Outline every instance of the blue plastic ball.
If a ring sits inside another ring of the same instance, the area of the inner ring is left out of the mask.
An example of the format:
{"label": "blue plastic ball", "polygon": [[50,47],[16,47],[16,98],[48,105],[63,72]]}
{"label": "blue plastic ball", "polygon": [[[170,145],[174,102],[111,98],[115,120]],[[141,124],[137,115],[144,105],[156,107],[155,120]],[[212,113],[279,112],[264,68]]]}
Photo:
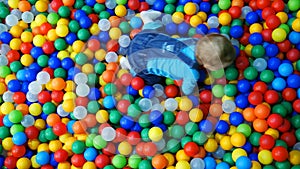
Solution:
{"label": "blue plastic ball", "polygon": [[168,127],[166,125],[162,123],[158,124],[155,125],[155,126],[160,128],[163,132],[167,131]]}
{"label": "blue plastic ball", "polygon": [[88,95],[89,100],[99,100],[101,96],[101,92],[99,91],[100,90],[94,87],[93,87],[89,89],[91,90],[90,91]]}
{"label": "blue plastic ball", "polygon": [[193,105],[193,107],[195,107],[199,105],[200,104],[199,99],[198,97],[193,95],[189,95],[188,98],[192,101]]}
{"label": "blue plastic ball", "polygon": [[284,77],[286,77],[292,74],[293,72],[293,66],[291,64],[287,63],[283,63],[279,66],[278,70],[279,74]]}
{"label": "blue plastic ball", "polygon": [[74,62],[71,58],[67,57],[68,58],[64,58],[61,62],[62,69],[63,68],[66,70],[68,70],[74,66]]}
{"label": "blue plastic ball", "polygon": [[232,38],[237,38],[237,39],[242,37],[244,33],[243,27],[238,25],[234,25],[236,26],[232,26],[230,30],[230,36],[234,37]]}
{"label": "blue plastic ball", "polygon": [[259,33],[252,33],[251,35],[250,33],[249,39],[249,43],[252,45],[258,45],[262,44],[263,40],[263,38],[261,34]]}
{"label": "blue plastic ball", "polygon": [[221,31],[217,28],[211,28],[209,29],[207,34],[211,34],[215,33],[219,34],[220,32]]}
{"label": "blue plastic ball", "polygon": [[204,158],[205,168],[208,169],[215,169],[216,167],[216,162],[214,158],[210,157],[206,157]]}
{"label": "blue plastic ball", "polygon": [[36,156],[36,162],[40,165],[45,165],[49,163],[50,159],[50,155],[45,151],[40,151],[42,152],[38,152]]}
{"label": "blue plastic ball", "polygon": [[120,126],[125,129],[128,130],[132,128],[135,124],[134,119],[132,117],[128,116],[123,116],[120,120]]}
{"label": "blue plastic ball", "polygon": [[133,29],[137,29],[141,27],[143,23],[141,19],[142,18],[136,17],[132,17],[130,23],[130,24]]}
{"label": "blue plastic ball", "polygon": [[250,169],[252,167],[252,163],[250,159],[248,157],[244,156],[240,156],[236,161],[236,167],[239,169]]}
{"label": "blue plastic ball", "polygon": [[56,161],[54,157],[54,153],[51,153],[50,156],[50,162],[49,162],[51,166],[57,167],[58,166],[58,162]]}
{"label": "blue plastic ball", "polygon": [[263,18],[262,17],[262,10],[260,9],[259,9],[255,10],[255,11],[259,17],[258,23],[259,22],[261,22]]}
{"label": "blue plastic ball", "polygon": [[103,99],[103,103],[102,103],[105,108],[110,109],[111,109],[115,107],[117,103],[116,99],[112,96],[107,96]]}
{"label": "blue plastic ball", "polygon": [[82,17],[79,19],[79,23],[82,28],[87,29],[92,25],[92,22],[90,18],[86,16],[84,17]]}
{"label": "blue plastic ball", "polygon": [[99,40],[104,43],[108,42],[110,40],[109,33],[106,31],[101,31],[98,36]]}
{"label": "blue plastic ball", "polygon": [[4,31],[4,33],[3,31],[0,35],[0,41],[2,41],[2,43],[7,44],[9,44],[13,37],[9,32]]}
{"label": "blue plastic ball", "polygon": [[211,4],[208,2],[201,2],[199,7],[200,9],[200,11],[202,11],[206,13],[210,12],[211,8]]}
{"label": "blue plastic ball", "polygon": [[86,5],[93,7],[97,2],[95,1],[97,0],[85,0]]}
{"label": "blue plastic ball", "polygon": [[15,123],[13,123],[8,119],[8,115],[6,115],[5,117],[4,115],[3,122],[4,126],[9,127],[10,127]]}
{"label": "blue plastic ball", "polygon": [[274,57],[279,53],[279,49],[277,45],[273,44],[268,44],[265,48],[266,56],[273,57]]}
{"label": "blue plastic ball", "polygon": [[146,98],[153,98],[155,95],[155,91],[154,87],[150,86],[145,86],[142,91],[143,96]]}
{"label": "blue plastic ball", "polygon": [[184,35],[188,33],[190,27],[189,24],[185,23],[187,22],[183,22],[179,24],[178,27],[178,32],[180,35]]}
{"label": "blue plastic ball", "polygon": [[223,150],[221,146],[219,146],[216,151],[212,153],[212,156],[217,159],[222,159],[224,156],[225,152],[224,148]]}
{"label": "blue plastic ball", "polygon": [[259,21],[259,15],[255,12],[251,11],[253,12],[249,12],[246,16],[245,18],[247,23],[252,24],[253,24]]}
{"label": "blue plastic ball", "polygon": [[86,17],[87,16],[85,12],[86,11],[84,11],[80,9],[76,10],[76,11],[74,15],[75,20],[79,21],[82,17]]}
{"label": "blue plastic ball", "polygon": [[258,154],[256,153],[252,153],[250,154],[249,155],[249,159],[252,161],[258,161]]}
{"label": "blue plastic ball", "polygon": [[51,57],[50,59],[49,57],[48,64],[50,68],[55,69],[59,68],[61,66],[61,62],[59,58],[55,57]]}
{"label": "blue plastic ball", "polygon": [[67,44],[72,45],[77,39],[77,35],[75,33],[71,32],[65,37],[65,39]]}
{"label": "blue plastic ball", "polygon": [[238,91],[244,93],[248,92],[250,90],[251,86],[250,82],[247,80],[243,79],[239,81],[238,80],[237,87]]}
{"label": "blue plastic ball", "polygon": [[74,134],[74,132],[72,128],[73,124],[77,121],[74,120],[72,120],[67,123],[67,128],[69,133]]}
{"label": "blue plastic ball", "polygon": [[152,8],[153,10],[162,11],[163,11],[166,4],[166,2],[161,0],[156,0],[153,5]]}
{"label": "blue plastic ball", "polygon": [[279,78],[275,78],[272,83],[272,87],[274,90],[281,91],[286,87],[286,82],[283,78],[277,77]]}
{"label": "blue plastic ball", "polygon": [[[287,81],[287,85],[292,88],[295,88],[296,89],[300,87],[300,82],[299,84],[300,80],[300,76],[296,74],[291,74],[293,75],[288,76]],[[299,96],[298,98],[300,98]]]}
{"label": "blue plastic ball", "polygon": [[217,124],[216,128],[216,132],[220,134],[224,134],[228,132],[227,131],[229,130],[229,125],[226,121],[222,120],[220,120]]}
{"label": "blue plastic ball", "polygon": [[300,44],[300,32],[292,31],[291,31],[288,37],[289,41],[293,44]]}
{"label": "blue plastic ball", "polygon": [[7,87],[9,91],[14,92],[20,91],[20,90],[22,86],[19,80],[10,80],[7,85]]}
{"label": "blue plastic ball", "polygon": [[213,129],[214,126],[213,125],[209,120],[203,120],[199,123],[199,127],[200,131],[203,131],[205,133],[210,133]]}
{"label": "blue plastic ball", "polygon": [[229,117],[229,120],[230,124],[235,125],[233,126],[237,126],[245,121],[244,120],[244,119],[242,114],[238,112],[232,112]]}
{"label": "blue plastic ball", "polygon": [[97,150],[95,148],[91,147],[87,148],[84,152],[84,158],[88,161],[94,161],[96,158],[98,154]]}
{"label": "blue plastic ball", "polygon": [[138,93],[138,91],[134,89],[130,84],[127,88],[127,93],[133,96],[136,96]]}
{"label": "blue plastic ball", "polygon": [[131,129],[131,131],[141,132],[143,128],[138,124],[140,123],[135,123],[135,124]]}
{"label": "blue plastic ball", "polygon": [[196,28],[196,33],[199,34],[204,35],[208,33],[208,27],[204,24],[199,24]]}
{"label": "blue plastic ball", "polygon": [[242,147],[247,153],[251,153],[252,152],[252,148],[253,148],[250,142],[248,140]]}
{"label": "blue plastic ball", "polygon": [[249,104],[247,96],[246,96],[242,94],[241,94],[237,96],[235,100],[235,102],[236,106],[242,109],[246,108],[248,105]]}
{"label": "blue plastic ball", "polygon": [[40,47],[33,47],[30,51],[30,55],[35,59],[37,59],[39,56],[44,54],[43,49]]}
{"label": "blue plastic ball", "polygon": [[168,35],[172,35],[177,33],[177,25],[175,23],[171,22],[172,23],[168,23],[165,27],[165,30]]}
{"label": "blue plastic ball", "polygon": [[229,169],[230,167],[228,163],[224,162],[221,162],[217,164],[216,169]]}
{"label": "blue plastic ball", "polygon": [[151,123],[156,125],[162,123],[163,119],[163,116],[161,112],[157,110],[153,110],[155,111],[151,111],[149,115],[149,120]]}
{"label": "blue plastic ball", "polygon": [[42,68],[37,64],[39,63],[34,62],[36,63],[32,63],[28,68],[34,70],[38,72],[42,70]]}
{"label": "blue plastic ball", "polygon": [[12,138],[12,140],[15,145],[19,145],[20,146],[26,143],[27,141],[27,137],[25,133],[23,132],[18,132],[14,134]]}

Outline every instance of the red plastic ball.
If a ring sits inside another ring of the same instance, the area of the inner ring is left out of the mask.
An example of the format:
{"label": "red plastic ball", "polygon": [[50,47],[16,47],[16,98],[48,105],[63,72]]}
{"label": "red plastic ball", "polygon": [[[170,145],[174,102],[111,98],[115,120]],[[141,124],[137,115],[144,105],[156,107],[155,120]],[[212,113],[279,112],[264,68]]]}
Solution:
{"label": "red plastic ball", "polygon": [[290,41],[286,39],[287,40],[285,40],[282,42],[277,43],[277,45],[280,51],[286,53],[284,52],[288,52],[291,48],[291,44]]}
{"label": "red plastic ball", "polygon": [[131,85],[133,89],[138,90],[142,89],[145,85],[144,80],[142,78],[138,77],[134,77],[131,82]]}
{"label": "red plastic ball", "polygon": [[54,102],[59,103],[63,101],[64,92],[62,91],[52,91],[51,96],[51,98]]}
{"label": "red plastic ball", "polygon": [[204,91],[201,91],[199,95],[200,99],[201,102],[206,103],[210,103],[212,99],[212,95],[211,91],[207,90],[202,90]]}
{"label": "red plastic ball", "polygon": [[249,103],[253,105],[257,105],[263,102],[263,94],[260,92],[254,91],[250,93],[248,97],[248,99]]}
{"label": "red plastic ball", "polygon": [[0,115],[0,127],[4,126],[3,121],[3,120],[5,116],[6,115]]}
{"label": "red plastic ball", "polygon": [[285,132],[289,131],[290,127],[291,127],[291,123],[286,119],[284,119],[282,125],[277,128],[280,132]]}
{"label": "red plastic ball", "polygon": [[242,37],[241,37],[239,41],[240,41],[241,44],[245,46],[249,44],[249,40],[250,34],[251,33],[245,32]]}
{"label": "red plastic ball", "polygon": [[109,40],[106,45],[107,51],[110,52],[117,52],[119,48],[119,43],[115,40]]}
{"label": "red plastic ball", "polygon": [[132,10],[136,10],[139,9],[141,4],[140,4],[139,0],[128,0],[128,4],[127,2],[128,7]]}
{"label": "red plastic ball", "polygon": [[261,148],[269,150],[272,149],[275,144],[275,140],[272,136],[265,134],[261,136],[259,140],[259,143]]}
{"label": "red plastic ball", "polygon": [[34,126],[28,126],[30,127],[26,127],[25,132],[25,133],[29,140],[30,139],[34,139],[38,138],[39,134],[39,130]]}
{"label": "red plastic ball", "polygon": [[271,1],[269,0],[258,0],[256,3],[256,4],[259,9],[263,9],[270,6],[271,5]]}
{"label": "red plastic ball", "polygon": [[156,145],[152,142],[148,142],[144,144],[143,150],[143,154],[147,156],[153,156],[157,153],[157,149]]}
{"label": "red plastic ball", "polygon": [[43,68],[42,71],[46,71],[50,76],[50,78],[53,78],[54,76],[54,70],[49,67],[45,67],[47,68]]}
{"label": "red plastic ball", "polygon": [[272,37],[272,30],[270,29],[264,29],[261,33],[264,41],[269,42],[271,42],[273,40]]}
{"label": "red plastic ball", "polygon": [[66,133],[67,133],[67,128],[66,124],[65,124],[61,122],[57,122],[59,123],[55,123],[53,126],[53,131],[55,135],[60,136]]}
{"label": "red plastic ball", "polygon": [[176,123],[180,125],[185,125],[189,120],[189,116],[187,112],[185,111],[179,111],[176,115]]}
{"label": "red plastic ball", "polygon": [[291,147],[295,145],[297,141],[294,133],[290,132],[286,132],[282,134],[280,138],[282,140],[286,142],[289,147]]}
{"label": "red plastic ball", "polygon": [[142,2],[141,1],[140,6],[138,10],[140,12],[145,11],[149,9],[149,4],[146,2]]}
{"label": "red plastic ball", "polygon": [[144,156],[143,149],[143,148],[145,144],[145,142],[141,142],[137,144],[135,148],[136,153],[141,156]]}
{"label": "red plastic ball", "polygon": [[139,133],[140,132],[132,131],[128,133],[127,138],[128,143],[132,145],[136,145],[141,141],[141,137]]}
{"label": "red plastic ball", "polygon": [[100,41],[96,39],[90,39],[87,44],[87,46],[90,50],[94,52],[100,49]]}
{"label": "red plastic ball", "polygon": [[77,97],[75,100],[76,105],[78,106],[82,106],[86,107],[88,105],[89,101],[90,100],[86,97]]}
{"label": "red plastic ball", "polygon": [[50,102],[51,100],[51,96],[50,92],[46,91],[43,91],[39,93],[38,96],[38,101],[43,104],[47,103],[45,102]]}
{"label": "red plastic ball", "polygon": [[262,12],[262,17],[265,21],[267,18],[268,17],[272,15],[275,15],[276,13],[274,9],[270,7],[267,7],[263,9]]}
{"label": "red plastic ball", "polygon": [[13,100],[16,104],[20,104],[25,102],[26,100],[26,95],[22,92],[15,92],[13,95]]}
{"label": "red plastic ball", "polygon": [[125,140],[126,140],[127,135],[127,131],[125,129],[121,128],[117,128],[116,131],[116,136],[114,140],[112,141],[115,142],[121,142]]}
{"label": "red plastic ball", "polygon": [[287,59],[291,61],[291,62],[295,62],[299,60],[300,58],[300,54],[299,50],[298,50],[294,48],[293,48],[289,50],[286,55]]}
{"label": "red plastic ball", "polygon": [[284,119],[280,116],[282,115],[276,114],[272,114],[267,118],[267,122],[270,127],[276,129],[282,125],[284,121]]}
{"label": "red plastic ball", "polygon": [[52,54],[55,50],[54,43],[49,41],[48,41],[44,43],[42,47],[43,50],[45,54]]}
{"label": "red plastic ball", "polygon": [[24,54],[30,54],[30,52],[33,47],[33,45],[32,44],[27,42],[23,42],[20,47],[20,51]]}
{"label": "red plastic ball", "polygon": [[14,61],[16,61],[20,59],[20,53],[18,51],[14,50],[11,50],[7,52],[6,56],[9,62],[10,63]]}
{"label": "red plastic ball", "polygon": [[177,86],[173,85],[169,85],[165,87],[165,93],[167,97],[172,98],[176,97],[177,96],[179,91]]}
{"label": "red plastic ball", "polygon": [[233,19],[236,19],[240,17],[242,12],[240,7],[238,6],[232,6],[231,9],[230,7],[228,11],[229,13]]}
{"label": "red plastic ball", "polygon": [[251,0],[249,3],[249,8],[250,6],[253,11],[254,11],[258,10],[257,3],[257,1],[255,0]]}
{"label": "red plastic ball", "polygon": [[72,154],[71,161],[72,165],[74,165],[76,167],[82,167],[86,161],[86,159],[85,159],[83,154],[74,154],[73,156]]}
{"label": "red plastic ball", "polygon": [[50,5],[51,5],[51,8],[56,12],[58,12],[58,10],[60,7],[64,5],[62,1],[63,0],[53,0]]}
{"label": "red plastic ball", "polygon": [[92,14],[94,13],[90,14],[87,16],[91,19],[92,23],[98,23],[99,19],[98,15],[96,14]]}
{"label": "red plastic ball", "polygon": [[284,10],[285,6],[285,4],[283,0],[274,0],[271,5],[271,6],[276,12],[280,12]]}
{"label": "red plastic ball", "polygon": [[19,158],[25,155],[26,151],[26,147],[24,145],[20,146],[15,145],[13,146],[11,151],[13,156]]}
{"label": "red plastic ball", "polygon": [[131,104],[129,100],[120,100],[117,104],[117,108],[120,112],[124,114],[128,112],[127,111],[128,108]]}
{"label": "red plastic ball", "polygon": [[263,93],[264,94],[268,89],[268,88],[267,84],[261,81],[257,82],[253,85],[253,91],[257,91]]}
{"label": "red plastic ball", "polygon": [[283,100],[284,98],[286,101],[290,101],[290,102],[295,100],[297,96],[297,94],[295,90],[291,88],[285,88],[282,93]]}
{"label": "red plastic ball", "polygon": [[271,15],[267,17],[266,21],[266,25],[267,25],[269,29],[274,29],[278,27],[281,23],[280,19],[275,15]]}
{"label": "red plastic ball", "polygon": [[279,94],[274,90],[270,90],[266,91],[264,95],[264,99],[267,103],[272,104],[274,104],[278,102],[280,98],[279,99]]}
{"label": "red plastic ball", "polygon": [[124,73],[120,78],[120,82],[125,86],[129,86],[133,78],[131,74],[129,73]]}
{"label": "red plastic ball", "polygon": [[293,109],[298,113],[300,113],[300,99],[298,99],[294,101],[293,104]]}
{"label": "red plastic ball", "polygon": [[54,167],[49,164],[45,165],[44,165],[40,168],[43,169],[54,169]]}
{"label": "red plastic ball", "polygon": [[16,165],[18,158],[11,156],[9,156],[5,158],[4,162],[4,166],[9,169],[13,169],[16,168]]}
{"label": "red plastic ball", "polygon": [[249,61],[247,57],[243,56],[239,56],[239,58],[238,56],[235,62],[236,67],[240,70],[242,70],[246,69],[249,65]]}
{"label": "red plastic ball", "polygon": [[272,151],[272,156],[275,161],[282,162],[288,159],[289,155],[289,154],[286,148],[282,146],[276,146],[278,147],[274,147]]}
{"label": "red plastic ball", "polygon": [[57,150],[54,154],[54,157],[55,161],[61,163],[59,162],[63,162],[67,160],[68,158],[68,152],[66,150],[62,149],[59,149],[61,150]]}
{"label": "red plastic ball", "polygon": [[102,149],[103,154],[108,155],[106,156],[111,156],[115,155],[116,151],[116,147],[114,143],[110,142],[109,142],[106,147]]}
{"label": "red plastic ball", "polygon": [[200,152],[198,151],[200,150],[198,145],[194,142],[189,142],[184,145],[184,150],[185,154],[191,157],[193,157]]}
{"label": "red plastic ball", "polygon": [[95,160],[95,165],[99,168],[103,168],[108,165],[109,165],[111,160],[110,159],[107,155],[101,154],[97,156]]}
{"label": "red plastic ball", "polygon": [[48,31],[52,29],[52,27],[50,23],[44,22],[46,23],[41,24],[40,28],[40,32],[44,35],[47,35]]}

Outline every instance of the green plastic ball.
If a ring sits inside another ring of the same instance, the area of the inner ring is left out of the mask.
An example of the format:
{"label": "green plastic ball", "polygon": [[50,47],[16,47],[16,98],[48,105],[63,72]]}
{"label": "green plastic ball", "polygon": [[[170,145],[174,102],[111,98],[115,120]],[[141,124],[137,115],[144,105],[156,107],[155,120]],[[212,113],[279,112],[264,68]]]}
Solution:
{"label": "green plastic ball", "polygon": [[144,128],[148,127],[152,124],[151,123],[149,120],[149,115],[147,114],[143,114],[139,117],[138,121],[139,125]]}
{"label": "green plastic ball", "polygon": [[266,82],[264,83],[269,83],[273,81],[274,77],[274,73],[270,70],[264,70],[260,73],[260,77],[261,81]]}
{"label": "green plastic ball", "polygon": [[85,144],[87,147],[92,147],[93,145],[93,139],[98,135],[94,134],[89,134],[86,139]]}
{"label": "green plastic ball", "polygon": [[261,134],[257,132],[253,132],[253,134],[252,132],[249,138],[250,143],[254,146],[259,146],[259,140],[262,135],[263,134]]}
{"label": "green plastic ball", "polygon": [[224,87],[224,94],[230,97],[235,96],[237,93],[237,89],[236,85],[232,84],[226,84]]}
{"label": "green plastic ball", "polygon": [[41,130],[39,134],[38,140],[43,143],[49,142],[48,141],[46,137],[45,134],[46,131],[45,130]]}
{"label": "green plastic ball", "polygon": [[164,8],[164,13],[168,14],[172,14],[176,11],[176,7],[172,4],[167,4]]}
{"label": "green plastic ball", "polygon": [[204,132],[198,131],[196,132],[195,132],[192,138],[193,142],[197,143],[199,145],[205,145],[203,144],[207,141],[208,137],[207,136]]}
{"label": "green plastic ball", "polygon": [[290,11],[295,11],[299,10],[300,6],[300,1],[296,0],[289,0],[287,4]]}
{"label": "green plastic ball", "polygon": [[10,135],[9,128],[5,127],[6,126],[1,126],[0,129],[0,137],[2,140],[9,136]]}
{"label": "green plastic ball", "polygon": [[109,114],[109,118],[110,122],[114,124],[118,124],[119,123],[121,118],[122,118],[122,114],[117,110],[111,110],[108,112],[110,112]]}
{"label": "green plastic ball", "polygon": [[178,125],[173,125],[170,130],[171,137],[176,138],[174,139],[179,139],[183,137],[185,134],[184,128],[182,126]]}
{"label": "green plastic ball", "polygon": [[106,69],[106,65],[104,64],[105,63],[99,62],[95,65],[95,69],[94,67],[96,73],[98,74],[102,74]]}
{"label": "green plastic ball", "polygon": [[219,0],[218,3],[219,8],[223,10],[224,10],[228,9],[231,5],[231,1],[229,0]]}
{"label": "green plastic ball", "polygon": [[149,130],[151,129],[147,128],[144,128],[141,132],[141,137],[143,141],[147,142],[151,141],[149,137]]}
{"label": "green plastic ball", "polygon": [[277,104],[272,107],[272,112],[280,115],[283,117],[286,117],[287,115],[287,109],[281,104]]}
{"label": "green plastic ball", "polygon": [[124,155],[118,154],[114,156],[112,160],[113,167],[114,166],[117,168],[122,168],[126,166],[127,162],[126,157]]}
{"label": "green plastic ball", "polygon": [[287,161],[281,162],[275,162],[275,165],[277,169],[282,169],[291,168],[291,166],[290,162],[286,160]]}
{"label": "green plastic ball", "polygon": [[104,88],[104,93],[107,95],[113,95],[117,92],[117,88],[115,84],[111,83],[109,83],[105,85]]}
{"label": "green plastic ball", "polygon": [[94,73],[90,73],[92,74],[88,74],[88,80],[87,84],[91,86],[94,86],[99,83],[99,77]]}
{"label": "green plastic ball", "polygon": [[24,126],[23,126],[20,124],[15,124],[11,126],[10,130],[10,134],[13,135],[19,132],[24,132],[25,129]]}
{"label": "green plastic ball", "polygon": [[107,142],[103,139],[101,135],[97,135],[93,140],[93,146],[97,149],[101,149],[106,147],[107,146]]}
{"label": "green plastic ball", "polygon": [[251,55],[256,58],[260,58],[264,56],[265,54],[265,48],[261,45],[256,45],[252,47],[251,51]]}
{"label": "green plastic ball", "polygon": [[47,128],[45,131],[45,137],[48,138],[46,139],[50,141],[53,140],[57,139],[58,136],[54,134],[53,129],[51,128]]}
{"label": "green plastic ball", "polygon": [[100,107],[100,105],[98,101],[92,100],[94,101],[89,101],[88,106],[87,104],[87,109],[89,113],[95,114],[99,111]]}
{"label": "green plastic ball", "polygon": [[71,12],[69,8],[70,7],[65,6],[61,6],[58,11],[58,13],[61,17],[66,18],[70,16]]}
{"label": "green plastic ball", "polygon": [[175,116],[173,112],[169,111],[165,111],[163,114],[163,123],[168,126],[172,125],[173,124],[175,120]]}
{"label": "green plastic ball", "polygon": [[0,66],[0,76],[1,78],[5,78],[7,75],[11,74],[11,70],[10,69],[8,66]]}
{"label": "green plastic ball", "polygon": [[252,80],[256,79],[257,75],[258,77],[258,72],[255,67],[249,66],[251,67],[247,67],[244,71],[244,76],[246,79],[251,81]]}
{"label": "green plastic ball", "polygon": [[78,29],[77,35],[78,39],[83,41],[87,41],[90,37],[90,33],[89,30],[85,29],[80,29],[79,31]]}
{"label": "green plastic ball", "polygon": [[85,3],[84,4],[84,0],[76,0],[73,6],[74,8],[79,9],[83,7]]}
{"label": "green plastic ball", "polygon": [[139,155],[135,154],[131,155],[128,159],[128,163],[129,167],[134,168],[138,168],[139,167],[139,163],[143,160],[142,159]]}
{"label": "green plastic ball", "polygon": [[178,140],[174,139],[170,139],[167,143],[167,145],[166,150],[171,153],[176,153],[181,147],[180,142]]}
{"label": "green plastic ball", "polygon": [[181,147],[184,148],[185,144],[189,142],[192,142],[192,138],[190,136],[186,136],[182,138],[181,141]]}
{"label": "green plastic ball", "polygon": [[58,68],[54,70],[54,77],[59,78],[63,78],[64,80],[67,76],[67,71],[65,69],[61,68]]}
{"label": "green plastic ball", "polygon": [[224,89],[223,85],[217,84],[213,86],[212,91],[212,92],[215,97],[220,98],[224,96]]}
{"label": "green plastic ball", "polygon": [[232,158],[232,153],[230,152],[226,152],[223,157],[223,161],[227,163],[232,166],[233,164],[234,166],[234,162]]}
{"label": "green plastic ball", "polygon": [[228,67],[225,71],[225,73],[226,79],[230,81],[231,80],[236,80],[237,79],[239,74],[238,70],[234,67]]}
{"label": "green plastic ball", "polygon": [[80,28],[80,27],[79,23],[75,20],[71,20],[68,25],[69,30],[74,33],[77,33]]}
{"label": "green plastic ball", "polygon": [[138,168],[143,169],[152,169],[152,165],[150,161],[148,160],[143,160],[139,163]]}
{"label": "green plastic ball", "polygon": [[47,67],[48,66],[48,62],[49,58],[47,55],[41,55],[37,58],[37,62],[39,66],[43,67]]}
{"label": "green plastic ball", "polygon": [[99,14],[101,12],[105,10],[105,5],[104,4],[96,3],[93,8],[95,13]]}
{"label": "green plastic ball", "polygon": [[220,70],[212,71],[211,72],[212,77],[218,79],[224,76],[225,73],[223,69],[218,69]]}
{"label": "green plastic ball", "polygon": [[8,116],[9,121],[11,121],[13,123],[20,123],[22,121],[23,117],[23,115],[21,111],[17,110],[14,110],[10,112]]}
{"label": "green plastic ball", "polygon": [[130,32],[131,31],[131,27],[129,23],[124,21],[120,23],[119,26],[119,27],[122,32],[122,33],[126,34]]}
{"label": "green plastic ball", "polygon": [[66,49],[67,47],[67,43],[66,42],[63,38],[59,38],[55,40],[54,45],[55,49],[60,50],[60,51]]}
{"label": "green plastic ball", "polygon": [[76,154],[80,154],[84,152],[85,148],[85,145],[83,141],[77,140],[72,144],[72,152]]}
{"label": "green plastic ball", "polygon": [[85,5],[80,9],[84,11],[86,11],[84,12],[88,15],[92,13],[93,11],[92,7],[88,6],[89,5]]}
{"label": "green plastic ball", "polygon": [[140,108],[137,104],[131,104],[128,108],[128,116],[130,116],[134,118],[140,116],[140,115],[142,112]]}
{"label": "green plastic ball", "polygon": [[218,4],[214,4],[213,6],[212,4],[211,11],[213,14],[218,14],[221,10]]}
{"label": "green plastic ball", "polygon": [[88,58],[84,53],[80,52],[81,53],[76,54],[75,58],[75,62],[80,65],[84,65],[88,60]]}
{"label": "green plastic ball", "polygon": [[51,25],[56,25],[58,21],[60,18],[60,16],[56,13],[53,12],[48,14],[47,19],[48,23],[53,24]]}
{"label": "green plastic ball", "polygon": [[237,132],[239,132],[243,134],[247,137],[249,137],[250,136],[252,131],[251,127],[247,124],[240,124],[237,128]]}
{"label": "green plastic ball", "polygon": [[50,114],[55,112],[56,110],[56,105],[54,103],[50,102],[47,102],[43,105],[42,109],[44,113],[49,115]]}
{"label": "green plastic ball", "polygon": [[198,125],[196,123],[192,122],[188,122],[185,126],[185,130],[186,134],[192,136],[195,132],[199,130]]}

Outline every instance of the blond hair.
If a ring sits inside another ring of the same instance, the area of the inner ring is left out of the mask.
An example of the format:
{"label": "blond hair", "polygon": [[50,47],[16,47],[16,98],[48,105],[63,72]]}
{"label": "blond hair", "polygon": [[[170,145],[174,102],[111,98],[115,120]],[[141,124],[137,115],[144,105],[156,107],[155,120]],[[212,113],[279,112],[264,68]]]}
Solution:
{"label": "blond hair", "polygon": [[235,58],[235,50],[233,46],[229,40],[224,36],[219,34],[209,34],[199,39],[198,43],[197,41],[195,52],[196,58],[199,63],[199,64],[203,64],[203,66],[211,71],[212,71],[224,68],[232,64]]}

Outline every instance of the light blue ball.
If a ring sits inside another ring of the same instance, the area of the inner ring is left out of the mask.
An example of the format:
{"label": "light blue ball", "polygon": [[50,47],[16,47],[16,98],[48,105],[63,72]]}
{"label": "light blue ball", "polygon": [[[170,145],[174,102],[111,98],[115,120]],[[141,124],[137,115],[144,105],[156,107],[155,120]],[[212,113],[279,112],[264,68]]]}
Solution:
{"label": "light blue ball", "polygon": [[216,166],[216,169],[229,169],[230,168],[229,164],[228,164],[225,162],[221,162],[217,164],[219,165]]}
{"label": "light blue ball", "polygon": [[215,169],[216,167],[216,162],[214,158],[210,157],[205,157],[204,160],[205,164],[205,168],[208,169]]}
{"label": "light blue ball", "polygon": [[250,169],[252,167],[252,163],[250,159],[249,158],[245,156],[242,156],[238,158],[236,162],[236,167],[239,169]]}
{"label": "light blue ball", "polygon": [[278,70],[279,74],[284,77],[286,77],[292,74],[293,72],[293,66],[291,64],[287,63],[283,63],[279,66]]}
{"label": "light blue ball", "polygon": [[190,165],[191,169],[204,169],[205,167],[205,162],[200,158],[194,158],[190,161]]}
{"label": "light blue ball", "polygon": [[27,139],[27,137],[25,133],[23,132],[18,132],[14,134],[12,138],[13,143],[16,145],[20,146],[26,143]]}
{"label": "light blue ball", "polygon": [[37,152],[36,158],[36,162],[40,165],[44,165],[48,164],[50,160],[50,156],[47,152],[43,151],[42,151],[38,153]]}
{"label": "light blue ball", "polygon": [[137,29],[141,27],[143,23],[141,19],[142,18],[136,17],[132,17],[130,23],[130,24],[133,29]]}
{"label": "light blue ball", "polygon": [[286,81],[282,78],[275,78],[272,83],[272,86],[274,90],[281,91],[286,87]]}

